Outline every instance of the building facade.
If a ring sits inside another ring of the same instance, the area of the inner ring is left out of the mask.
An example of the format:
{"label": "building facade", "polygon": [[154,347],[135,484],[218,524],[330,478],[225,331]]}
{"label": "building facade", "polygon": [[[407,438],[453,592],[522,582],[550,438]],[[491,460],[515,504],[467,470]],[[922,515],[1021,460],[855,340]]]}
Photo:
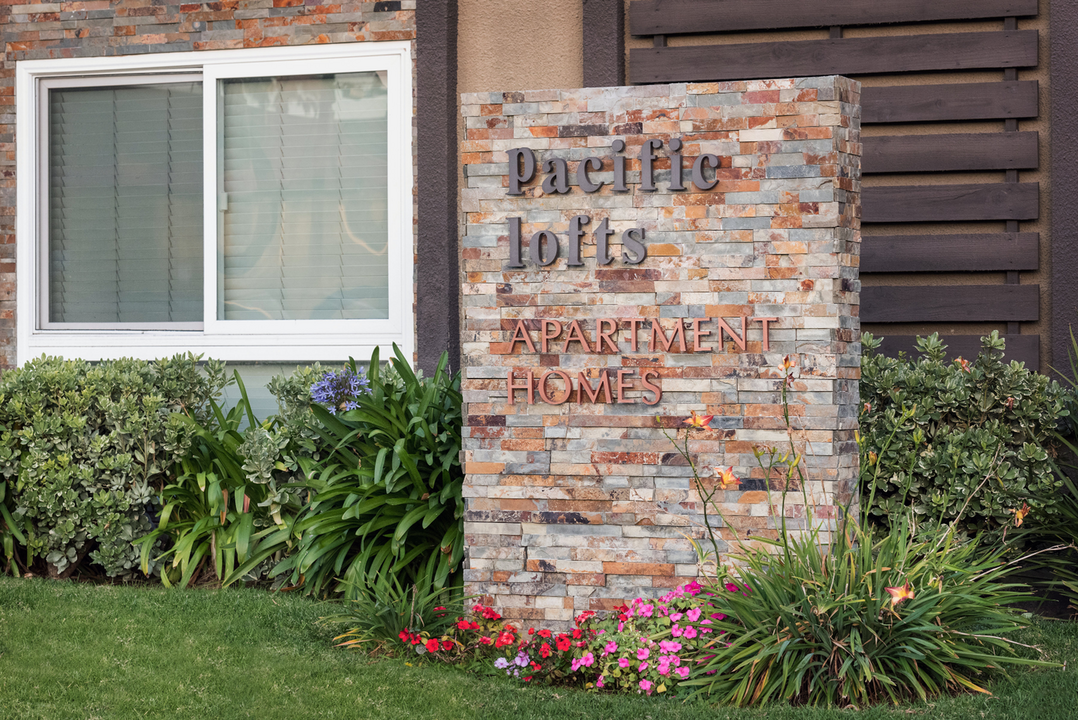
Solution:
{"label": "building facade", "polygon": [[[939,331],[958,355],[975,352],[978,336],[996,329],[1008,338],[1009,355],[1044,370],[1064,364],[1077,303],[1071,250],[1078,212],[1066,198],[1075,184],[1078,9],[1050,0],[954,0],[929,10],[922,3],[630,0],[312,2],[280,0],[186,4],[139,0],[11,4],[0,8],[5,47],[0,137],[5,144],[0,253],[0,361],[7,368],[42,352],[96,358],[192,350],[238,362],[338,360],[395,341],[429,368],[444,349],[457,358],[460,339],[460,93],[839,74],[860,80],[864,91],[863,328],[888,338],[888,352],[908,348],[916,334]],[[272,250],[243,241],[258,234],[278,238]],[[341,167],[334,185],[324,184],[324,162]],[[154,248],[144,248],[146,233],[157,233]]]}

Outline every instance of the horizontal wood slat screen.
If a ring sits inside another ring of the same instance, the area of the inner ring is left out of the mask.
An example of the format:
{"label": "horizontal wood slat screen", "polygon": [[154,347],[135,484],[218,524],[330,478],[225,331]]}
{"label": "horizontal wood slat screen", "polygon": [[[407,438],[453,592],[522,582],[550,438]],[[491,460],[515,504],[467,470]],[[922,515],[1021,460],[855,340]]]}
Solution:
{"label": "horizontal wood slat screen", "polygon": [[960,285],[956,286],[862,286],[860,296],[862,317],[870,316],[875,323],[977,322],[1011,322],[1036,321],[1039,317],[1039,285]]}
{"label": "horizontal wood slat screen", "polygon": [[1032,169],[1038,167],[1038,134],[1034,132],[1011,132],[1007,133],[945,134],[888,136],[871,136],[863,138],[862,172],[867,173],[893,173],[1019,169]]}
{"label": "horizontal wood slat screen", "polygon": [[[629,0],[629,25],[632,36],[656,36],[655,46],[630,49],[630,83],[715,82],[838,74],[863,79],[862,125],[895,125],[880,134],[863,135],[861,272],[869,279],[871,274],[1000,273],[969,285],[868,285],[861,288],[861,323],[946,324],[953,355],[976,356],[981,340],[961,323],[996,323],[1009,334],[1007,356],[1039,369],[1039,335],[1020,335],[1020,323],[1039,320],[1040,286],[1022,285],[1020,273],[1039,270],[1039,233],[1022,231],[1020,223],[1039,217],[1039,185],[1019,173],[1039,169],[1039,136],[1015,121],[1039,117],[1039,82],[1019,77],[1015,69],[1037,67],[1039,32],[1010,18],[1035,17],[1044,4],[1035,0]],[[950,133],[945,126],[917,131],[916,123],[999,121],[997,130],[979,127]],[[1000,223],[970,233],[963,228],[926,230],[921,223],[987,222]],[[672,37],[708,33],[724,35],[723,44],[688,45]],[[828,27],[830,39],[804,40],[779,31]],[[914,337],[895,336],[884,341],[887,355],[913,348]],[[955,83],[918,84],[920,73],[953,72]],[[978,184],[940,173],[999,173]],[[941,33],[928,33],[921,23],[954,22]],[[843,37],[843,27],[870,27]],[[980,70],[1002,71],[994,80]],[[895,276],[894,283],[917,282]]]}
{"label": "horizontal wood slat screen", "polygon": [[699,81],[717,81],[831,75],[881,74],[911,72],[1036,66],[1038,33],[1035,29],[1022,31],[987,32],[833,39],[821,40],[631,49],[630,58],[633,84]]}
{"label": "horizontal wood slat screen", "polygon": [[862,87],[862,123],[867,124],[1032,118],[1038,116],[1038,81],[1013,81],[1007,82],[881,87]]}
{"label": "horizontal wood slat screen", "polygon": [[1039,268],[1039,233],[984,233],[980,234],[922,235],[862,235],[860,270],[866,273],[942,272],[970,272],[1035,270]]}
{"label": "horizontal wood slat screen", "polygon": [[862,187],[862,222],[892,223],[1000,220],[1035,220],[1039,213],[1039,187],[1037,183],[1000,183],[996,184],[923,185]]}
{"label": "horizontal wood slat screen", "polygon": [[805,0],[798,2],[782,0],[643,0],[630,3],[630,30],[633,35],[665,35],[798,28],[923,22],[1037,15],[1038,0]]}
{"label": "horizontal wood slat screen", "polygon": [[[1002,335],[1006,342],[1005,356],[1007,360],[1016,360],[1035,370],[1040,366],[1039,343],[1040,337],[1036,335],[1009,335]],[[952,335],[941,338],[947,349],[947,358],[952,360],[958,357],[973,359],[979,354],[982,346],[980,337],[975,335]],[[880,351],[886,356],[897,356],[899,352],[906,352],[909,357],[914,358],[921,357],[916,351],[916,336],[883,336]]]}

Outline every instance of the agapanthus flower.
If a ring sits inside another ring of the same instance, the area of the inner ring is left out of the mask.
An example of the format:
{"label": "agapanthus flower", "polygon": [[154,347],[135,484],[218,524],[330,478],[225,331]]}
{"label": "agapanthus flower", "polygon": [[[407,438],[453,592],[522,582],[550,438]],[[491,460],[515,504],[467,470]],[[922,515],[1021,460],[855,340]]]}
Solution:
{"label": "agapanthus flower", "polygon": [[356,375],[348,369],[326,372],[320,380],[313,384],[310,391],[312,399],[317,403],[325,405],[331,413],[356,409],[358,405],[355,400],[362,394],[369,392],[369,383],[367,378]]}

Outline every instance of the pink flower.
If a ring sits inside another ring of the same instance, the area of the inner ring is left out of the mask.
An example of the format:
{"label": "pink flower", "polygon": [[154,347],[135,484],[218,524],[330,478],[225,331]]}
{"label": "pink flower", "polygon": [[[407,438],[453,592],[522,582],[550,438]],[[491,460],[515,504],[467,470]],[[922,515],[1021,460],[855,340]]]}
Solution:
{"label": "pink flower", "polygon": [[665,653],[676,653],[682,648],[682,644],[676,641],[661,641],[660,644],[661,651]]}
{"label": "pink flower", "polygon": [[688,666],[681,666],[674,671],[683,679],[688,677],[690,673],[690,670]]}
{"label": "pink flower", "polygon": [[686,616],[690,622],[696,622],[699,620],[701,613],[701,608],[693,608],[686,613]]}
{"label": "pink flower", "polygon": [[672,622],[678,622],[683,616],[683,614],[679,612],[675,612],[677,613],[673,613],[669,616]]}
{"label": "pink flower", "polygon": [[630,665],[630,660],[627,658],[621,657],[618,662],[620,668],[628,668]]}
{"label": "pink flower", "polygon": [[684,631],[675,623],[671,628],[671,635],[674,637],[682,637]]}
{"label": "pink flower", "polygon": [[644,660],[648,658],[650,654],[650,650],[647,648],[641,648],[637,650],[636,656],[638,660]]}
{"label": "pink flower", "polygon": [[702,590],[702,586],[694,580],[684,585],[684,591],[690,595],[694,596]]}
{"label": "pink flower", "polygon": [[659,664],[658,667],[658,671],[661,676],[665,676],[669,675],[670,671],[670,666],[665,664]]}
{"label": "pink flower", "polygon": [[684,639],[690,640],[697,637],[697,631],[693,626],[689,626],[684,629],[683,635]]}
{"label": "pink flower", "polygon": [[645,661],[646,662],[641,662],[637,669],[638,672],[642,673],[646,671],[649,666],[649,664]]}
{"label": "pink flower", "polygon": [[619,620],[618,627],[618,631],[619,633],[623,631],[624,627],[624,622],[620,622]]}
{"label": "pink flower", "polygon": [[721,621],[726,619],[726,615],[722,613],[713,613],[710,617],[717,620]]}
{"label": "pink flower", "polygon": [[617,642],[613,640],[608,641],[604,648],[604,655],[613,653],[617,651],[618,647]]}
{"label": "pink flower", "polygon": [[652,604],[645,604],[640,607],[638,614],[642,617],[651,617],[653,613],[654,607]]}
{"label": "pink flower", "polygon": [[736,584],[730,583],[725,583],[725,589],[730,592],[736,592],[740,589]]}
{"label": "pink flower", "polygon": [[604,678],[606,677],[601,675],[597,680],[596,683],[596,688],[600,688],[604,687]]}
{"label": "pink flower", "polygon": [[640,689],[645,692],[649,695],[651,694],[651,690],[653,683],[645,679],[640,681],[639,684]]}
{"label": "pink flower", "polygon": [[674,655],[669,657],[669,664],[675,667],[679,666],[681,663],[680,657]]}
{"label": "pink flower", "polygon": [[595,660],[593,653],[589,652],[581,658],[580,666],[589,667],[594,666]]}

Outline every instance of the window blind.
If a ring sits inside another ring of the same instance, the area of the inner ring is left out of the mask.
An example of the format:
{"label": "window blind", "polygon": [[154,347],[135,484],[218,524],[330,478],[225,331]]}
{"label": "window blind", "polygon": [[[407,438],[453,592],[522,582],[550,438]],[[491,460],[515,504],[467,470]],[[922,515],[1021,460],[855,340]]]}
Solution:
{"label": "window blind", "polygon": [[121,323],[197,322],[202,320],[203,267],[202,89],[198,82],[115,87],[51,89],[49,99],[49,145],[48,315],[50,322]]}
{"label": "window blind", "polygon": [[314,76],[229,80],[222,81],[219,111],[224,199],[220,225],[218,318],[230,320],[288,319],[379,319],[388,317],[388,287],[387,92],[380,73],[372,72]]}

